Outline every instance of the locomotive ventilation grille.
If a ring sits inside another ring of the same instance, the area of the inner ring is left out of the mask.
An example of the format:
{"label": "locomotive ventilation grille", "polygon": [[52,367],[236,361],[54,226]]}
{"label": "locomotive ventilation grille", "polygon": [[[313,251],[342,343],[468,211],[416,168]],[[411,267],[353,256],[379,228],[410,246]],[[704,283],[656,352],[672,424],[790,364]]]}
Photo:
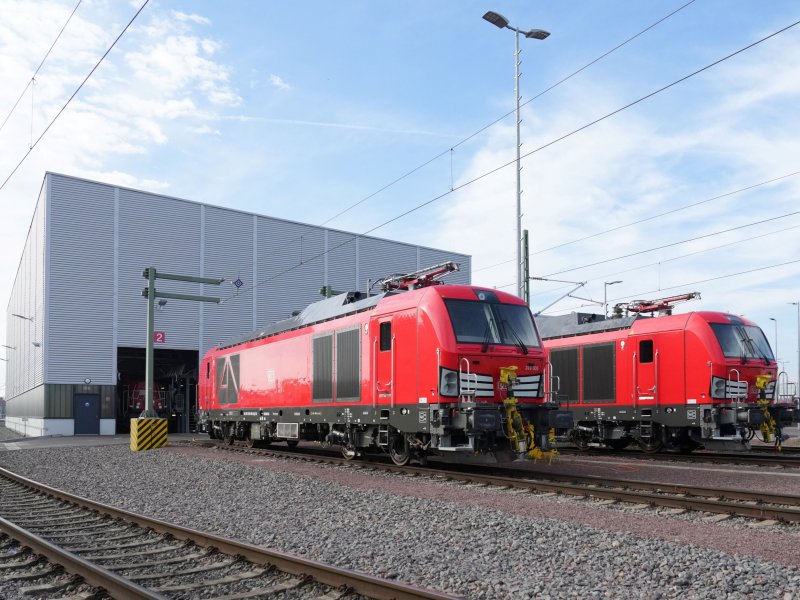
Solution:
{"label": "locomotive ventilation grille", "polygon": [[466,395],[473,395],[477,397],[494,397],[494,382],[492,376],[473,373],[460,372],[460,386],[461,394]]}
{"label": "locomotive ventilation grille", "polygon": [[537,374],[538,375],[524,376],[518,376],[513,385],[513,394],[515,397],[522,398],[539,397],[540,395],[541,375]]}

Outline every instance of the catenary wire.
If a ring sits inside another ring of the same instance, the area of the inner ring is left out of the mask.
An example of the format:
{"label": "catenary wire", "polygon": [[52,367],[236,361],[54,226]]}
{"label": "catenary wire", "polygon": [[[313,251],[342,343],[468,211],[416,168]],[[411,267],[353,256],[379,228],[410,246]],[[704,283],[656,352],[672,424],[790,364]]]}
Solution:
{"label": "catenary wire", "polygon": [[711,233],[647,249],[624,255],[603,260],[547,274],[543,277],[549,277],[582,269],[623,259],[686,243],[703,239],[730,232],[777,220],[800,214],[800,210],[777,216]]}
{"label": "catenary wire", "polygon": [[[612,277],[656,266],[713,251],[766,237],[775,236],[782,233],[800,228],[800,224],[768,232],[762,234],[748,237],[738,240],[684,254],[667,258],[654,262],[645,264],[630,268],[603,274],[603,275],[587,279],[585,283],[600,281]],[[548,292],[554,292],[571,287],[562,285],[548,290]],[[499,289],[516,285],[516,283],[510,283],[502,286],[493,286]]]}
{"label": "catenary wire", "polygon": [[[799,175],[800,170],[764,181],[693,203],[689,204],[638,220],[601,231],[584,237],[569,241],[544,249],[530,253],[533,255],[541,254],[549,251],[597,237],[626,228],[704,204],[740,193],[754,189],[761,186],[776,182],[780,180]],[[515,261],[514,258],[476,269],[473,269],[473,273],[491,269]]]}
{"label": "catenary wire", "polygon": [[[337,213],[320,224],[325,225],[350,211],[389,188],[417,172],[438,159],[452,151],[515,113],[515,109],[508,112],[464,138],[449,148],[393,180],[379,189]],[[558,81],[521,104],[522,107],[537,99],[585,70],[642,35],[695,2],[697,0],[691,0],[676,9],[604,53]]]}
{"label": "catenary wire", "polygon": [[[257,288],[307,263],[322,257],[339,248],[390,224],[434,203],[507,167],[516,163],[516,160],[511,160],[479,175],[449,190],[413,207],[394,217],[360,234],[352,234],[351,238],[300,263],[292,266],[256,283],[246,290],[224,298],[223,303],[235,298],[240,298]],[[711,63],[609,113],[577,128],[525,154],[520,158],[526,158],[538,152],[591,127],[672,87],[774,37],[800,24],[799,20],[763,37],[758,40]]]}
{"label": "catenary wire", "polygon": [[15,173],[46,134],[59,117],[66,109],[71,102],[80,91],[92,75],[126,32],[149,2],[149,0],[145,0],[141,6],[91,70],[70,97],[53,118],[35,141],[31,144],[29,149],[0,186],[0,191],[6,186],[8,182]]}
{"label": "catenary wire", "polygon": [[67,19],[60,31],[42,59],[40,63],[22,91],[19,97],[0,126],[0,132],[2,130],[24,96],[26,92],[33,82],[58,41],[69,23],[83,0],[79,0]]}
{"label": "catenary wire", "polygon": [[[634,294],[629,294],[608,300],[609,303],[630,298],[641,298],[647,295],[673,289],[684,288],[695,285],[739,276],[790,265],[800,263],[800,259],[797,259],[789,261],[751,269],[734,273],[727,274],[705,279],[680,284],[642,292],[638,292]],[[553,312],[561,312],[583,307],[586,304],[566,309],[559,309]]]}

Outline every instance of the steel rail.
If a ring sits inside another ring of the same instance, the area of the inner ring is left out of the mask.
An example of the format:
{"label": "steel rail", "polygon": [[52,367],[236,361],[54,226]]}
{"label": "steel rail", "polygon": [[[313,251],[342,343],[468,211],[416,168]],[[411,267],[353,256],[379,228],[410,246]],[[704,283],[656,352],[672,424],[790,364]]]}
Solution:
{"label": "steel rail", "polygon": [[58,546],[18,526],[4,518],[0,517],[0,530],[23,546],[29,547],[33,552],[44,556],[51,562],[59,565],[71,574],[78,575],[89,584],[95,587],[101,588],[113,597],[134,600],[168,600],[165,596],[151,591],[135,583]]}
{"label": "steel rail", "polygon": [[751,453],[725,453],[697,452],[689,454],[663,453],[651,454],[628,450],[617,451],[610,449],[591,449],[587,451],[582,451],[569,448],[560,448],[559,452],[566,456],[578,456],[603,458],[608,457],[636,460],[646,460],[666,462],[729,464],[748,464],[760,466],[778,466],[790,468],[800,468],[800,455],[795,451],[788,451],[785,447],[782,452],[769,447],[759,450],[751,449]]}
{"label": "steel rail", "polygon": [[[0,475],[49,496],[113,518],[117,518],[163,534],[170,535],[179,540],[190,541],[202,547],[213,547],[223,553],[244,558],[255,564],[275,566],[279,570],[299,576],[308,576],[321,583],[336,587],[345,586],[357,593],[376,600],[457,600],[461,597],[385,579],[330,565],[308,559],[169,523],[110,506],[45,485],[4,469],[0,467]],[[151,595],[139,596],[120,594],[118,598],[164,598],[140,588]],[[74,567],[81,570],[75,572],[84,577],[83,560],[76,556]],[[40,540],[45,544],[55,547],[44,540]],[[106,584],[96,584],[105,588]],[[95,566],[99,570],[106,570]]]}
{"label": "steel rail", "polygon": [[527,470],[508,470],[506,475],[499,475],[496,469],[478,465],[460,466],[471,470],[445,470],[438,468],[415,466],[400,466],[373,461],[350,460],[334,456],[297,450],[251,449],[239,446],[219,446],[218,447],[242,452],[283,457],[305,461],[350,465],[362,468],[377,469],[405,474],[419,474],[449,480],[492,486],[526,489],[542,493],[558,493],[582,497],[594,497],[631,503],[727,514],[763,519],[771,519],[787,522],[800,522],[800,497],[759,491],[749,491],[724,488],[704,488],[679,484],[661,483],[624,479],[610,479],[598,476],[561,475]]}

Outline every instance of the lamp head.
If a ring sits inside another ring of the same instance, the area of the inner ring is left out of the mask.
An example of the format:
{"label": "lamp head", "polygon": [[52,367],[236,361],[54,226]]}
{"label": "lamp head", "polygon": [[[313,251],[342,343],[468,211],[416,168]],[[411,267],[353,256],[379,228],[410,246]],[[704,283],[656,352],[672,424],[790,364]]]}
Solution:
{"label": "lamp head", "polygon": [[505,28],[509,26],[509,21],[504,17],[498,13],[492,11],[488,11],[483,15],[483,19],[486,20],[499,28]]}
{"label": "lamp head", "polygon": [[524,35],[526,38],[533,39],[543,40],[547,38],[550,34],[549,32],[543,30],[537,29],[532,29],[532,30],[525,32]]}

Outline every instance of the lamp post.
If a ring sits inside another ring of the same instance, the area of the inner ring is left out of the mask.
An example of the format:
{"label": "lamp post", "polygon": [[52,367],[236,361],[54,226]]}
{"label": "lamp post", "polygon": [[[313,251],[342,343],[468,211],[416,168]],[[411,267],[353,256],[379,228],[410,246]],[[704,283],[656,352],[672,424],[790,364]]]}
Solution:
{"label": "lamp post", "polygon": [[776,318],[771,317],[768,319],[774,322],[774,331],[775,329],[774,338],[775,345],[774,347],[774,351],[776,363],[777,365],[778,349],[778,327]]}
{"label": "lamp post", "polygon": [[517,167],[516,182],[516,261],[517,283],[517,293],[518,297],[523,297],[523,283],[521,249],[522,238],[521,223],[521,172],[520,149],[520,95],[519,91],[520,69],[520,63],[519,34],[522,33],[526,38],[543,40],[551,34],[547,31],[536,29],[524,31],[510,25],[508,20],[497,12],[489,11],[482,16],[485,20],[501,29],[509,29],[515,32],[515,86],[516,108],[515,112],[516,118],[516,163]]}
{"label": "lamp post", "polygon": [[797,328],[798,344],[797,348],[798,358],[798,377],[795,384],[795,389],[796,393],[800,398],[800,301],[789,303],[797,307]]}
{"label": "lamp post", "polygon": [[11,313],[11,316],[30,321],[34,321],[33,317],[29,317],[14,313]]}
{"label": "lamp post", "polygon": [[603,302],[604,310],[604,317],[607,317],[607,287],[611,285],[622,283],[622,281],[620,280],[614,280],[616,281],[608,282],[604,282],[604,304]]}

